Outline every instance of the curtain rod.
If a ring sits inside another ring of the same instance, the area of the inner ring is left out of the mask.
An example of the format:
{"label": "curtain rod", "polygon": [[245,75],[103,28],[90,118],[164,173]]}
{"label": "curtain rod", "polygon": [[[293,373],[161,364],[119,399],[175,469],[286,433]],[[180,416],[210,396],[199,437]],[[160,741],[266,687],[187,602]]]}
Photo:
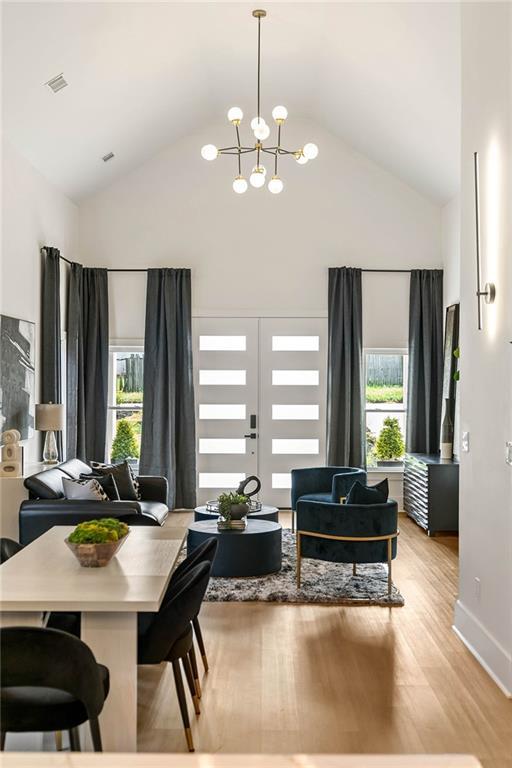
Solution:
{"label": "curtain rod", "polygon": [[410,273],[413,271],[410,269],[366,269],[365,268],[361,269],[362,272],[377,273]]}
{"label": "curtain rod", "polygon": [[[106,268],[106,272],[134,272],[132,273],[142,272],[147,273],[149,269],[143,268],[120,269],[118,268]],[[73,262],[61,255],[59,255],[59,258],[71,265]]]}

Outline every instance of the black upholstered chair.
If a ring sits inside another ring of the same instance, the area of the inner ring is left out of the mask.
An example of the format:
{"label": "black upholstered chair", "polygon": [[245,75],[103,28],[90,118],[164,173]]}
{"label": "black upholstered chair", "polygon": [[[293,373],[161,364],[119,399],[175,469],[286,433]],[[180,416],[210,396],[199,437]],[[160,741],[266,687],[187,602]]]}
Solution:
{"label": "black upholstered chair", "polygon": [[97,663],[89,647],[79,639],[65,632],[53,629],[33,627],[8,627],[0,630],[1,658],[0,718],[1,722],[1,748],[4,748],[6,732],[54,732],[68,730],[71,751],[81,751],[78,726],[89,721],[94,750],[102,751],[100,730],[98,720],[109,691],[109,672],[106,667]]}
{"label": "black upholstered chair", "polygon": [[[68,632],[80,638],[81,624],[81,617],[80,613],[66,612],[51,612],[46,623],[47,627]],[[0,565],[5,562],[23,549],[23,545],[9,538],[0,538]]]}
{"label": "black upholstered chair", "polygon": [[292,520],[292,531],[294,528],[297,504],[300,500],[317,501],[332,503],[339,503],[348,493],[353,484],[357,480],[366,486],[366,472],[358,468],[348,467],[329,466],[311,468],[291,469],[291,498]]}
{"label": "black upholstered chair", "polygon": [[172,664],[177,694],[187,742],[188,749],[192,752],[194,748],[187,705],[180,666],[181,661],[192,698],[196,715],[200,713],[199,698],[194,679],[191,659],[194,655],[192,621],[198,615],[209,581],[211,566],[210,562],[202,562],[188,570],[175,584],[175,590],[171,598],[162,605],[158,613],[151,615],[151,619],[147,626],[142,627],[139,621],[138,652],[138,664],[159,664],[164,661]]}
{"label": "black upholstered chair", "polygon": [[366,505],[358,504],[338,504],[302,499],[297,504],[297,587],[301,585],[301,558],[309,558],[339,563],[352,563],[354,575],[357,564],[372,563],[388,563],[388,597],[392,591],[392,561],[397,555],[398,519],[398,507],[396,501],[390,500],[384,503]]}
{"label": "black upholstered chair", "polygon": [[[178,565],[174,572],[164,599],[164,603],[171,598],[175,591],[177,582],[196,565],[201,562],[208,562],[213,565],[218,545],[218,540],[212,537],[196,548]],[[205,672],[208,672],[209,666],[203,638],[198,616],[193,618],[192,623]],[[199,697],[201,696],[201,690],[198,675],[197,667],[195,664],[195,653],[193,656],[193,670]]]}

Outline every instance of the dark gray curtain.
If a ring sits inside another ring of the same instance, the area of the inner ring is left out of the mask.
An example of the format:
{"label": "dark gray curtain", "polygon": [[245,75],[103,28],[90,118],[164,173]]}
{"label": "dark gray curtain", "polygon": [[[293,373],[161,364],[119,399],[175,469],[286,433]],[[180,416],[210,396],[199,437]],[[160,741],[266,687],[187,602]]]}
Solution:
{"label": "dark gray curtain", "polygon": [[67,364],[67,426],[68,458],[76,457],[86,461],[104,461],[107,417],[109,332],[108,317],[108,274],[106,269],[84,268],[74,262],[70,268],[68,293]]}
{"label": "dark gray curtain", "polygon": [[[41,402],[46,403],[62,403],[61,348],[60,279],[60,251],[56,248],[44,246],[41,250],[42,262],[41,340]],[[59,458],[63,459],[63,441],[61,432],[57,432],[56,436]]]}
{"label": "dark gray curtain", "polygon": [[410,282],[409,326],[409,361],[407,411],[407,452],[437,453],[439,449],[439,442],[442,400],[443,366],[443,270],[412,270]]}
{"label": "dark gray curtain", "polygon": [[162,475],[169,480],[169,508],[193,508],[196,503],[195,416],[192,357],[191,311],[191,273],[189,269],[148,269],[147,286],[144,361],[143,421],[141,443],[140,473]]}
{"label": "dark gray curtain", "polygon": [[365,461],[363,418],[363,374],[362,351],[362,307],[361,268],[329,268],[328,305],[328,360],[327,383],[327,464],[337,466],[365,467]]}

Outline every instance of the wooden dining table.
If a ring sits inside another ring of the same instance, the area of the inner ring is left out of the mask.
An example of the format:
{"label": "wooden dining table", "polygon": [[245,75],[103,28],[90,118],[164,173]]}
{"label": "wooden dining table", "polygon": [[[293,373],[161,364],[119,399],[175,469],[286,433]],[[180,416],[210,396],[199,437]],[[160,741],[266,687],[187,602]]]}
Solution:
{"label": "wooden dining table", "polygon": [[[175,527],[133,526],[125,543],[105,568],[83,568],[64,541],[74,528],[65,526],[56,526],[31,543],[0,567],[0,626],[41,625],[47,611],[72,611],[81,613],[81,639],[92,649],[97,661],[107,666],[110,672],[110,691],[99,719],[104,751],[129,753],[137,751],[137,612],[157,612],[183,544],[186,529]],[[84,726],[83,731],[86,748],[91,749],[88,731]]]}

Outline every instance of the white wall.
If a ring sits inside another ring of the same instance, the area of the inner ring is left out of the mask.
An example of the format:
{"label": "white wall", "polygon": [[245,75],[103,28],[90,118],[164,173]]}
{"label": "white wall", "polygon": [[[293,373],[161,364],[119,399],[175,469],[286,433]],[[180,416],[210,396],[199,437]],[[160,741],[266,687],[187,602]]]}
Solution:
{"label": "white wall", "polygon": [[[48,245],[58,247],[67,258],[75,258],[77,251],[78,210],[76,206],[58,190],[52,186],[21,156],[9,142],[2,141],[2,247],[0,293],[0,313],[36,322],[36,402],[39,402],[40,342],[41,246]],[[26,442],[26,464],[40,460],[40,437],[37,432],[34,437]],[[62,283],[65,276],[61,274]]]}
{"label": "white wall", "polygon": [[[470,452],[461,454],[460,479],[460,583],[455,615],[455,628],[504,690],[512,695],[512,469],[505,461],[505,442],[512,439],[512,308],[512,220],[511,216],[512,164],[512,7],[509,3],[473,4],[462,4],[462,120],[461,262],[460,277],[461,299],[461,429],[470,432]],[[484,331],[477,331],[475,287],[475,238],[473,156],[475,150],[479,151],[482,248],[482,279],[496,283],[497,297],[494,306],[484,306]]]}
{"label": "white wall", "polygon": [[[117,182],[80,205],[80,243],[84,264],[133,267],[160,266],[190,266],[193,271],[193,303],[195,312],[289,314],[325,313],[327,308],[327,267],[346,265],[378,268],[439,267],[441,263],[441,216],[439,207],[326,132],[318,125],[293,119],[284,131],[284,144],[295,148],[310,138],[321,147],[318,159],[302,168],[289,158],[281,160],[281,174],[286,186],[280,197],[252,188],[244,195],[235,195],[230,186],[236,170],[234,157],[222,157],[210,164],[200,158],[200,147],[211,140],[226,145],[232,142],[230,127],[220,117],[218,122],[175,144]],[[365,345],[399,347],[407,345],[409,275],[365,275],[364,282]],[[111,275],[111,338],[135,339],[143,336],[145,303],[145,275]]]}
{"label": "white wall", "polygon": [[460,215],[460,195],[457,195],[442,208],[441,217],[441,242],[444,273],[444,302],[446,307],[460,301],[460,234],[461,230]]}

